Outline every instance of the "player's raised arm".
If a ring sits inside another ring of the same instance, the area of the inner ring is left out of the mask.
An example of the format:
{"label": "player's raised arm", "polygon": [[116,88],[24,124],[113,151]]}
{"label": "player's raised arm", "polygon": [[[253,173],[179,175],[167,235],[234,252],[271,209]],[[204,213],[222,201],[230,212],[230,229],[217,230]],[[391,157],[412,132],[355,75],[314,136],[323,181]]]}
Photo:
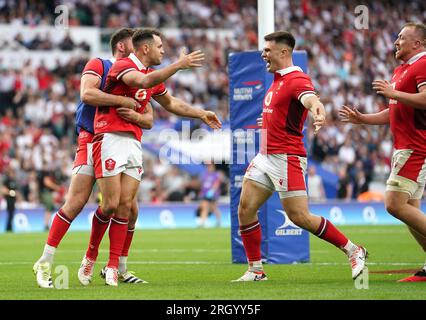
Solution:
{"label": "player's raised arm", "polygon": [[131,122],[139,126],[140,128],[145,129],[151,129],[153,126],[154,119],[153,115],[153,111],[152,104],[148,103],[143,114],[138,113],[134,110],[126,108],[118,108],[117,111],[118,115],[125,120],[129,122]]}
{"label": "player's raised arm", "polygon": [[378,95],[380,94],[390,99],[393,99],[417,109],[426,110],[426,81],[424,81],[418,89],[419,93],[409,93],[401,91],[395,90],[389,82],[385,80],[375,80],[372,84],[374,89]]}
{"label": "player's raised arm", "polygon": [[319,130],[325,123],[326,115],[325,109],[323,105],[319,99],[316,95],[310,95],[305,98],[302,97],[301,103],[310,111],[313,117],[314,121],[314,123],[313,123],[315,127],[314,134],[316,134]]}
{"label": "player's raised arm", "polygon": [[118,106],[126,108],[136,109],[139,105],[137,101],[132,98],[108,94],[100,90],[101,82],[102,77],[101,76],[103,68],[102,63],[99,59],[91,59],[87,64],[84,70],[81,78],[80,91],[80,95],[81,101],[88,105],[95,106]]}
{"label": "player's raised arm", "polygon": [[175,114],[179,116],[202,119],[201,120],[205,123],[212,129],[217,129],[221,128],[221,123],[214,112],[204,110],[199,108],[195,108],[186,103],[180,99],[172,96],[168,93],[165,94],[158,96],[153,97],[156,101],[168,111]]}
{"label": "player's raised arm", "polygon": [[357,124],[380,125],[389,124],[389,108],[385,109],[380,112],[371,114],[364,114],[360,112],[356,108],[343,105],[339,112],[339,116],[342,122]]}
{"label": "player's raised arm", "polygon": [[155,71],[148,74],[144,74],[140,72],[136,71],[131,71],[122,76],[122,81],[127,85],[133,87],[137,87],[143,89],[151,88],[163,82],[180,70],[192,68],[201,67],[204,59],[204,54],[200,51],[195,51],[189,54],[186,54],[182,52],[180,58],[175,62],[166,67]]}

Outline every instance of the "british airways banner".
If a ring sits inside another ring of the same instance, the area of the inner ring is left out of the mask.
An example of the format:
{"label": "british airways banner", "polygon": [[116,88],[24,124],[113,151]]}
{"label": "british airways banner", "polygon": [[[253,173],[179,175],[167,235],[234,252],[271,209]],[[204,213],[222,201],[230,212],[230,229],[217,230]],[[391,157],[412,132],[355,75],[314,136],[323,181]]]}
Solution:
{"label": "british airways banner", "polygon": [[[230,168],[231,186],[231,222],[232,262],[237,263],[246,263],[246,258],[241,238],[238,233],[238,207],[242,182],[246,168],[259,149],[261,136],[261,131],[256,124],[256,119],[261,116],[263,99],[273,79],[273,75],[267,72],[265,64],[259,51],[231,53],[229,57],[230,99],[230,114],[232,137],[232,159]],[[283,210],[278,197],[275,193],[259,211],[259,221],[262,227],[262,259],[269,263],[289,263],[309,261],[309,234],[292,223]],[[300,66],[305,73],[307,69],[307,57],[306,52],[294,52],[293,59],[295,65]]]}

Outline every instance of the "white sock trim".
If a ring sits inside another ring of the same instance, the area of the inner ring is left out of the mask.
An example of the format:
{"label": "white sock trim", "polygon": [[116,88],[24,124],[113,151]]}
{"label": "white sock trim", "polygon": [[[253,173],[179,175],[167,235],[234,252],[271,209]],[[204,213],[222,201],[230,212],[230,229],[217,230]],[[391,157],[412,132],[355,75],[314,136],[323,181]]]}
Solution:
{"label": "white sock trim", "polygon": [[120,256],[119,259],[119,266],[118,270],[121,272],[125,272],[127,269],[127,261],[128,257],[126,256]]}
{"label": "white sock trim", "polygon": [[352,255],[352,252],[358,248],[358,246],[354,244],[353,244],[349,239],[347,243],[343,248],[347,253],[348,257],[351,253]]}
{"label": "white sock trim", "polygon": [[47,244],[45,244],[42,256],[41,257],[39,260],[41,262],[48,262],[53,263],[54,253],[55,255],[56,248]]}

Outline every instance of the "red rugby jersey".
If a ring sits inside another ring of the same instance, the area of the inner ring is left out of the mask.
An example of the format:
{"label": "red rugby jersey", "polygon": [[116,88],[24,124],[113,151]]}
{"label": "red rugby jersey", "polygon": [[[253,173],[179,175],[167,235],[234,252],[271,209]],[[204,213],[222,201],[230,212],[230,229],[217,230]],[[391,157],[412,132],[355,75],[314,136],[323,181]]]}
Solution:
{"label": "red rugby jersey", "polygon": [[[391,98],[389,101],[390,124],[391,130],[394,140],[394,148],[398,150],[403,149],[410,149],[422,154],[426,154],[426,110],[416,109]],[[396,90],[408,93],[418,93],[420,88],[426,85],[426,51],[413,57],[406,63],[399,65],[394,71],[391,83]]]}
{"label": "red rugby jersey", "polygon": [[301,102],[301,98],[306,95],[314,95],[315,91],[310,77],[303,72],[300,67],[292,66],[276,72],[274,76],[274,80],[264,98],[263,111],[263,124],[262,129],[266,130],[266,138],[262,137],[261,154],[289,154],[302,156],[306,156],[306,151],[303,144],[303,128],[308,112]]}
{"label": "red rugby jersey", "polygon": [[[112,66],[108,74],[105,86],[104,92],[111,94],[124,96],[133,98],[138,101],[141,107],[135,110],[142,114],[152,96],[157,96],[167,94],[167,89],[163,83],[148,89],[143,89],[127,86],[122,80],[123,75],[131,71],[139,71],[145,74],[155,71],[154,70],[144,66],[134,54],[130,54],[127,58],[118,59]],[[116,110],[116,106],[112,106],[110,107],[97,107],[94,123],[95,134],[111,132],[131,132],[137,140],[141,141],[143,132],[141,128],[135,124],[128,122],[120,117]]]}

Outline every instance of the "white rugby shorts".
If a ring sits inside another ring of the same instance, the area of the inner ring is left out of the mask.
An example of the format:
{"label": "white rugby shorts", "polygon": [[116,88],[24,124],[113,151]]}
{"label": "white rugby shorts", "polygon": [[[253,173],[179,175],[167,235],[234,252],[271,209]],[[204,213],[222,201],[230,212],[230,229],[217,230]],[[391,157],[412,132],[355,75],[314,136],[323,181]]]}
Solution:
{"label": "white rugby shorts", "polygon": [[386,191],[406,192],[410,197],[410,199],[421,199],[424,192],[426,181],[426,158],[424,155],[416,153],[414,150],[406,149],[395,150],[392,157],[392,167],[390,176],[386,183]]}
{"label": "white rugby shorts", "polygon": [[255,181],[271,191],[277,191],[281,199],[299,196],[307,196],[305,179],[307,164],[307,158],[302,156],[283,154],[265,154],[258,153],[253,159],[247,169],[245,174],[245,178]]}
{"label": "white rugby shorts", "polygon": [[95,135],[92,144],[92,154],[94,166],[94,170],[96,179],[114,176],[123,173],[132,177],[141,182],[143,171],[143,158],[141,142],[134,138],[133,133],[121,132],[116,132],[114,133],[106,133]]}

